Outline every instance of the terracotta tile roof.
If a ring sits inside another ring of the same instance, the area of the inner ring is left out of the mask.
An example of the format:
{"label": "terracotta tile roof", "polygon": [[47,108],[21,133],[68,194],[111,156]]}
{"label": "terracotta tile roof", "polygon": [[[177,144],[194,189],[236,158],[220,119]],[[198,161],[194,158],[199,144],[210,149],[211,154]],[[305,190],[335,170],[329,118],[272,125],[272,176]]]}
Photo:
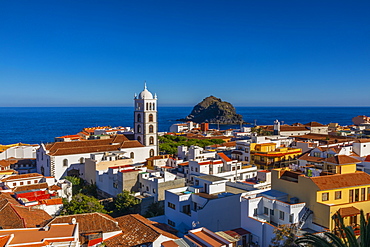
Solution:
{"label": "terracotta tile roof", "polygon": [[115,219],[119,224],[123,232],[123,234],[105,241],[106,246],[137,246],[154,242],[158,237],[162,235],[169,238],[174,239],[179,239],[174,235],[157,227],[162,225],[161,224],[151,221],[138,214],[131,214],[116,218]]}
{"label": "terracotta tile roof", "polygon": [[304,124],[304,126],[313,127],[325,127],[328,125],[324,125],[320,123],[314,121]]}
{"label": "terracotta tile roof", "polygon": [[17,160],[11,159],[3,159],[5,160],[0,160],[0,167],[10,167],[10,165],[17,163]]}
{"label": "terracotta tile roof", "polygon": [[362,143],[366,143],[370,142],[370,139],[359,139],[354,142]]}
{"label": "terracotta tile roof", "polygon": [[360,161],[356,159],[346,155],[338,155],[326,159],[326,163],[327,162],[339,165],[346,164],[355,164],[360,163]]}
{"label": "terracotta tile roof", "polygon": [[5,247],[11,236],[9,235],[5,236],[1,236],[0,239],[0,247]]}
{"label": "terracotta tile roof", "polygon": [[54,190],[52,191],[57,190],[61,190],[62,188],[56,185],[53,185],[49,187],[48,190]]}
{"label": "terracotta tile roof", "polygon": [[52,199],[45,199],[40,201],[41,204],[50,205],[58,205],[63,204],[62,198],[56,198]]}
{"label": "terracotta tile roof", "polygon": [[47,223],[47,225],[61,223],[71,223],[74,217],[79,225],[80,242],[83,244],[89,240],[85,237],[85,234],[92,233],[105,233],[110,232],[121,231],[121,229],[116,222],[117,221],[107,214],[97,213],[76,214],[74,215],[62,216],[58,216],[53,219]]}
{"label": "terracotta tile roof", "polygon": [[366,157],[364,161],[366,162],[370,162],[370,155],[366,156]]}
{"label": "terracotta tile roof", "polygon": [[226,162],[230,162],[233,160],[228,157],[223,153],[217,153],[217,155],[219,155],[223,161],[224,160]]}
{"label": "terracotta tile roof", "polygon": [[301,160],[305,160],[311,162],[318,162],[316,163],[322,162],[326,159],[325,158],[310,156],[309,157],[309,153],[308,155],[307,153],[303,155],[299,158],[297,159]]}
{"label": "terracotta tile roof", "polygon": [[[284,132],[301,131],[306,131],[310,132],[309,131],[306,127],[302,126],[295,126],[285,125],[281,125],[280,128],[280,132]],[[271,131],[275,130],[274,129],[274,126],[270,125],[268,126],[267,126],[266,130]]]}
{"label": "terracotta tile roof", "polygon": [[17,192],[31,190],[35,190],[46,189],[48,188],[48,184],[46,183],[39,183],[37,184],[28,185],[22,186],[18,186],[13,189],[13,192]]}
{"label": "terracotta tile roof", "polygon": [[345,188],[357,186],[363,186],[370,185],[370,175],[366,173],[358,171],[358,172],[354,173],[342,174],[338,174],[323,176],[313,177],[309,178],[317,185],[320,190],[328,190],[341,188]]}
{"label": "terracotta tile roof", "polygon": [[352,216],[360,214],[360,210],[355,207],[352,206],[350,207],[341,208],[338,210],[339,212],[342,217]]}
{"label": "terracotta tile roof", "polygon": [[1,180],[3,182],[15,180],[27,179],[35,177],[36,178],[42,178],[43,176],[43,175],[36,173],[28,173],[30,174],[14,175],[10,176]]}
{"label": "terracotta tile roof", "polygon": [[122,148],[126,148],[143,147],[143,145],[137,141],[131,141],[123,135],[116,135],[115,137],[107,139],[95,140],[91,140],[72,142],[56,142],[45,146],[46,150],[48,150],[50,155],[54,156],[74,154],[90,153],[99,152],[114,151],[118,151]]}
{"label": "terracotta tile roof", "polygon": [[4,229],[21,228],[25,228],[36,227],[42,224],[43,222],[52,218],[50,215],[43,210],[39,209],[33,209],[29,207],[19,206],[21,205],[15,205],[9,202],[1,204],[0,213],[0,226]]}
{"label": "terracotta tile roof", "polygon": [[163,242],[160,244],[164,247],[179,247],[179,246],[175,241],[171,240]]}

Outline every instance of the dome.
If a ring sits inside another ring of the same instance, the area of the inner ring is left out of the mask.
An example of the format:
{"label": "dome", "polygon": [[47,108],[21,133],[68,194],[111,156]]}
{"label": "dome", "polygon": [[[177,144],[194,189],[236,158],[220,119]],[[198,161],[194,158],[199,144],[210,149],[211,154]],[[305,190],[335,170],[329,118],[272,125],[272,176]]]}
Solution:
{"label": "dome", "polygon": [[153,99],[153,97],[152,93],[150,93],[147,89],[146,84],[144,87],[144,90],[139,94],[138,99]]}

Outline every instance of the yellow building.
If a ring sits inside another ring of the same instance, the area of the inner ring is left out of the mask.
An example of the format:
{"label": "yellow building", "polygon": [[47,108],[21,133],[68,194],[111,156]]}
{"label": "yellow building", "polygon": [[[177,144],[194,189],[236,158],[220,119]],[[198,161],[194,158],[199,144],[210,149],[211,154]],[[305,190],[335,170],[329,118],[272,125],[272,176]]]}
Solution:
{"label": "yellow building", "polygon": [[351,225],[355,226],[359,224],[359,218],[360,210],[364,211],[365,215],[370,216],[370,175],[364,172],[356,171],[356,164],[348,165],[337,165],[337,174],[324,175],[313,177],[309,177],[302,173],[293,171],[287,168],[281,168],[272,170],[272,189],[281,191],[287,193],[290,198],[296,197],[301,202],[305,202],[307,207],[313,211],[313,223],[323,226],[331,230],[335,229],[335,223],[333,219],[333,215],[339,212],[343,218],[346,225]]}
{"label": "yellow building", "polygon": [[296,157],[302,154],[302,150],[300,148],[276,147],[276,143],[264,143],[260,144],[252,143],[250,145],[250,164],[255,165],[260,169],[268,170],[276,168],[288,166],[291,162],[296,160]]}

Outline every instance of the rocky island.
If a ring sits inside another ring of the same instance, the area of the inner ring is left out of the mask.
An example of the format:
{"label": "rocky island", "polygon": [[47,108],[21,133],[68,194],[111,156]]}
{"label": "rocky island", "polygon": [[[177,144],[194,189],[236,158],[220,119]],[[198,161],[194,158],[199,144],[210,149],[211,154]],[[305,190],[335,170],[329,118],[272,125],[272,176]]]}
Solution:
{"label": "rocky island", "polygon": [[198,123],[206,122],[210,123],[229,124],[240,124],[243,120],[242,115],[236,113],[234,106],[228,102],[223,101],[219,98],[213,96],[209,96],[195,106],[190,114],[186,118],[181,120],[192,121]]}

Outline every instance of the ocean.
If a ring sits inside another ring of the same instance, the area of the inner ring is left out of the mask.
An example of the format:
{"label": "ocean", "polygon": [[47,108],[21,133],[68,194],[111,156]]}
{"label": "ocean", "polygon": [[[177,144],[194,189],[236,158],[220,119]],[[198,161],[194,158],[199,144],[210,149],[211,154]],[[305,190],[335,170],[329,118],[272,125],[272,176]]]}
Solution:
{"label": "ocean", "polygon": [[[133,126],[133,107],[0,107],[0,144],[11,144],[20,142],[31,144],[36,144],[49,142],[53,142],[54,137],[79,133],[85,127],[108,126]],[[258,125],[273,124],[273,121],[277,119],[286,124],[292,124],[297,122],[304,123],[315,121],[325,124],[333,122],[343,125],[348,125],[352,124],[351,118],[360,115],[365,115],[370,116],[370,107],[236,107],[237,113],[243,115],[244,121]],[[191,111],[193,107],[158,107],[158,131],[168,131],[172,124],[177,123],[176,119],[185,118]],[[220,125],[220,129],[235,128],[239,128],[239,126],[225,125]]]}

